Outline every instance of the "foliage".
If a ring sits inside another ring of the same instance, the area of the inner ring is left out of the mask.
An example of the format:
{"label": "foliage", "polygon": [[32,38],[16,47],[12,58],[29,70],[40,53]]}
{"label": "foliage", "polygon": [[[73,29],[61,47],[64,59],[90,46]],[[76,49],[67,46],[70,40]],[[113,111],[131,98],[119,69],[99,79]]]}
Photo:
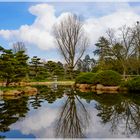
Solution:
{"label": "foliage", "polygon": [[11,129],[10,126],[14,123],[18,121],[18,120],[23,118],[25,117],[27,112],[28,112],[28,97],[23,97],[22,99],[20,98],[10,99],[10,98],[8,99],[4,97],[3,100],[3,104],[1,105],[0,114],[0,132],[6,132],[10,130]]}
{"label": "foliage", "polygon": [[89,57],[91,56],[88,55],[87,54],[83,60],[80,59],[77,63],[77,70],[81,71],[82,72],[91,72],[93,67],[94,66],[96,62],[95,59]]}
{"label": "foliage", "polygon": [[80,73],[79,76],[76,77],[76,83],[83,84],[93,84],[93,81],[95,80],[93,80],[95,76],[95,73],[89,72],[87,73]]}
{"label": "foliage", "polygon": [[30,63],[29,61],[30,65],[29,68],[30,66],[30,72],[29,73],[30,79],[35,80],[35,81],[38,80],[43,80],[47,78],[48,77],[48,73],[46,68],[44,66],[43,62],[41,62],[41,58],[37,57],[38,56],[33,56],[33,59],[32,57]]}
{"label": "foliage", "polygon": [[28,63],[30,63],[30,68],[31,74],[33,77],[37,77],[40,70],[40,68],[42,63],[40,61],[41,59],[36,56],[32,56],[34,57],[30,59],[32,60]]}
{"label": "foliage", "polygon": [[15,81],[19,81],[25,77],[29,70],[28,67],[27,61],[29,57],[26,55],[24,51],[18,51],[15,55],[16,64],[14,69],[16,74],[14,81],[17,82]]}
{"label": "foliage", "polygon": [[114,71],[110,70],[107,70],[99,72],[95,75],[94,80],[94,82],[92,83],[97,84],[101,84],[105,86],[115,86],[120,84],[122,79],[121,75],[118,73]]}
{"label": "foliage", "polygon": [[136,25],[130,27],[126,26],[123,26],[117,29],[118,30],[108,29],[106,32],[106,36],[104,36],[100,37],[97,43],[95,44],[97,48],[96,49],[94,52],[94,54],[99,56],[98,64],[101,70],[110,69],[117,71],[120,73],[123,73],[124,78],[126,74],[139,74],[140,72],[140,37],[139,39],[140,27],[138,22]]}
{"label": "foliage", "polygon": [[140,76],[139,76],[137,77],[136,77],[130,80],[126,81],[123,85],[123,86],[128,88],[128,90],[133,91],[140,91]]}
{"label": "foliage", "polygon": [[41,102],[43,98],[44,99],[48,101],[48,103],[53,103],[57,98],[61,98],[63,95],[64,87],[60,87],[59,89],[59,85],[56,90],[53,86],[53,85],[50,87],[43,85],[35,85],[32,87],[36,87],[38,91],[40,94],[36,95],[37,96],[36,101],[37,102],[40,104],[40,100]]}
{"label": "foliage", "polygon": [[12,50],[3,49],[5,48],[1,47],[0,50],[1,54],[0,55],[0,76],[3,81],[5,81],[7,86],[12,82],[17,82],[21,80],[21,79],[25,77],[28,70],[28,66],[27,63],[28,57],[25,53],[24,51],[19,51],[15,53],[14,54]]}
{"label": "foliage", "polygon": [[60,80],[62,76],[63,78],[64,72],[63,64],[60,62],[47,61],[49,62],[45,63],[44,67],[46,68],[49,74],[49,77],[52,78],[53,78],[53,76],[57,75]]}

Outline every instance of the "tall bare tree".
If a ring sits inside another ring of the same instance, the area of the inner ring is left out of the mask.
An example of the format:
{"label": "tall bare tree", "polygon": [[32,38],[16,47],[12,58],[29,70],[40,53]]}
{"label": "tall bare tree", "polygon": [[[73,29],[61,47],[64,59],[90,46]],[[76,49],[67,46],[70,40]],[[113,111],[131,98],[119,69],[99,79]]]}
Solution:
{"label": "tall bare tree", "polygon": [[72,72],[76,65],[78,61],[83,55],[86,49],[89,45],[89,40],[84,30],[83,25],[79,18],[75,15],[70,14],[64,18],[58,23],[54,26],[54,34],[55,40],[59,49],[59,50],[64,58],[68,66],[68,68],[72,79]]}

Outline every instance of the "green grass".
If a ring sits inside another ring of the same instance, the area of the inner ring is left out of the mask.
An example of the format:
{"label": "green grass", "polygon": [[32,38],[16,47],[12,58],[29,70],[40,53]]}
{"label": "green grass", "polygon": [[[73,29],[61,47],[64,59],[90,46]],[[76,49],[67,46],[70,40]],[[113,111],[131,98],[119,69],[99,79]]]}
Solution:
{"label": "green grass", "polygon": [[[34,79],[30,79],[29,82],[54,82],[54,80],[52,79],[46,79],[40,80]],[[74,81],[75,79],[74,80],[66,79],[59,79],[56,81],[60,82],[58,81]]]}

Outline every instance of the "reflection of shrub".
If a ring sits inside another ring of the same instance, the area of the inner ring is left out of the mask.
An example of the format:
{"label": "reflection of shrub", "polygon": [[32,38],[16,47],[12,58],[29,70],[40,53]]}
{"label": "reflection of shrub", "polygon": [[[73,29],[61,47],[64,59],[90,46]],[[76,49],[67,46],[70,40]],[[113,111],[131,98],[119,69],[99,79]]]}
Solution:
{"label": "reflection of shrub", "polygon": [[129,80],[126,82],[125,83],[123,86],[128,88],[128,90],[135,91],[140,91],[140,76],[134,78],[130,80]]}
{"label": "reflection of shrub", "polygon": [[83,84],[93,84],[93,80],[95,76],[95,73],[89,72],[85,73],[82,73],[78,76],[76,78],[76,83]]}
{"label": "reflection of shrub", "polygon": [[121,76],[120,74],[114,71],[110,70],[107,70],[97,73],[94,79],[94,83],[92,84],[101,84],[105,86],[115,86],[120,84],[121,82],[122,77]]}

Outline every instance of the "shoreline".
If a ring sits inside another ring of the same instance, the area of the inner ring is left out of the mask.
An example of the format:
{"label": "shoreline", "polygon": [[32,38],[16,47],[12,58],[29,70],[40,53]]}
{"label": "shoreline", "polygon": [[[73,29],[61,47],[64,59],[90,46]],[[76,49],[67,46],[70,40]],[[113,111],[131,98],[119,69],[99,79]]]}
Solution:
{"label": "shoreline", "polygon": [[[55,81],[50,81],[48,82],[25,82],[13,83],[9,84],[9,88],[11,86],[26,86],[39,85],[50,85],[54,84],[61,85],[74,85],[75,83],[75,81],[59,81],[53,82]],[[5,83],[0,82],[0,86],[3,87],[5,87]]]}

